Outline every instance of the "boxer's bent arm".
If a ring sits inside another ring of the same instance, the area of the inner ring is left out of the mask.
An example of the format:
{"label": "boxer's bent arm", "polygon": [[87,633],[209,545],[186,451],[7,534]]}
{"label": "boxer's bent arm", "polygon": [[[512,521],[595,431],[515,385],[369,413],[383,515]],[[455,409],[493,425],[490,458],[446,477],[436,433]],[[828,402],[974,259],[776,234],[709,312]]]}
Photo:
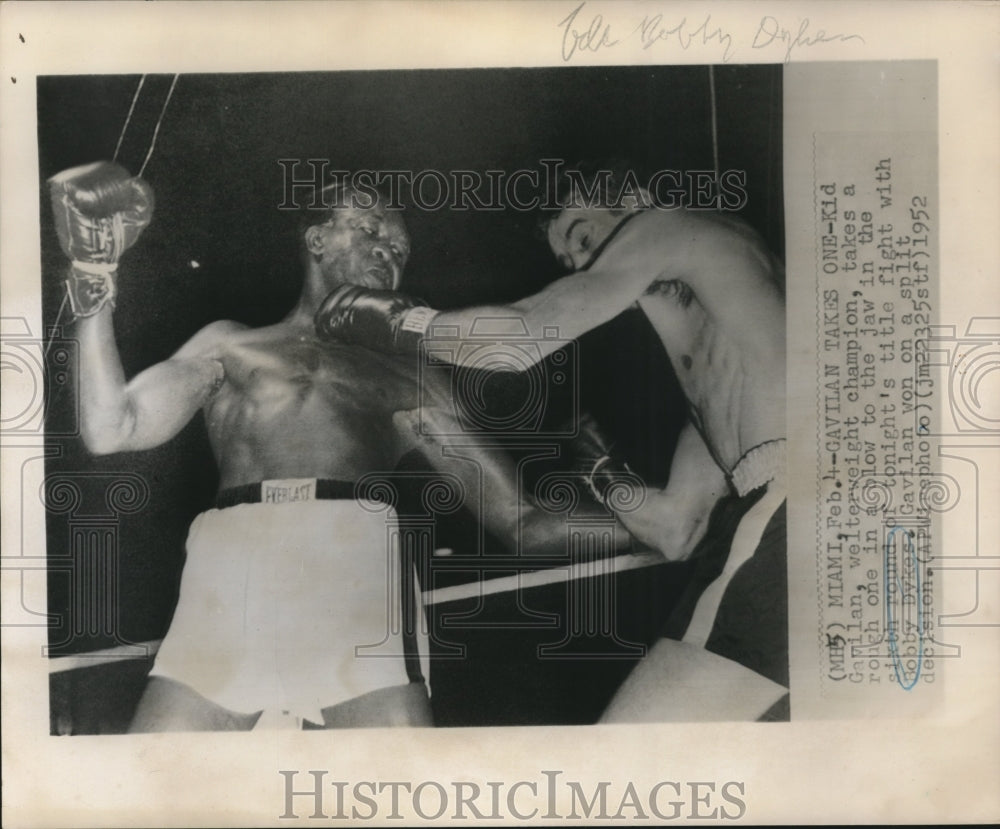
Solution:
{"label": "boxer's bent arm", "polygon": [[194,337],[171,358],[147,369],[126,383],[114,337],[111,310],[106,307],[96,315],[79,321],[77,327],[80,346],[80,368],[81,432],[85,445],[95,454],[146,449],[162,444],[178,433],[206,401],[224,377],[221,362],[206,355],[207,346],[218,337],[218,326],[210,326]]}
{"label": "boxer's bent arm", "polygon": [[659,550],[669,561],[679,561],[687,558],[704,535],[712,509],[717,501],[728,490],[725,475],[712,456],[705,442],[690,421],[681,432],[672,462],[668,484],[663,490],[647,490],[646,498],[639,508],[631,512],[618,512],[618,517],[631,534],[644,544]]}
{"label": "boxer's bent arm", "polygon": [[[513,550],[534,554],[565,555],[567,542],[566,516],[562,513],[542,510],[528,498],[518,485],[518,471],[510,455],[501,446],[486,448],[474,435],[464,434],[448,407],[426,406],[421,409],[397,412],[393,422],[407,449],[418,449],[435,470],[457,475],[466,489],[467,505],[489,531]],[[628,547],[631,542],[629,534],[622,526],[614,535],[616,548]],[[594,511],[603,513],[603,507],[594,502]]]}

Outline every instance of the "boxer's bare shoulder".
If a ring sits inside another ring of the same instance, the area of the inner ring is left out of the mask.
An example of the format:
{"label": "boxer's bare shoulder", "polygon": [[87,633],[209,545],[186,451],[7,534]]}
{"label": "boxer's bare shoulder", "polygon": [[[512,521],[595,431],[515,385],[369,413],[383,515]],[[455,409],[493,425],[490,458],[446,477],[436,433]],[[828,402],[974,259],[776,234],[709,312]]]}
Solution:
{"label": "boxer's bare shoulder", "polygon": [[224,370],[224,383],[205,405],[206,422],[225,486],[273,477],[332,477],[351,480],[369,469],[392,466],[399,451],[392,419],[393,412],[419,405],[413,360],[334,341],[322,342],[308,329],[281,323],[259,329],[220,324],[206,328],[190,342],[201,355],[220,362]]}
{"label": "boxer's bare shoulder", "polygon": [[239,335],[252,329],[244,324],[229,320],[219,320],[205,326],[187,340],[175,354],[173,359],[189,359],[206,358],[213,359],[233,340]]}
{"label": "boxer's bare shoulder", "polygon": [[289,392],[289,386],[298,387],[299,397],[307,389],[320,389],[329,396],[352,401],[367,411],[390,409],[394,411],[412,400],[416,387],[413,360],[394,355],[387,355],[365,348],[336,341],[321,342],[313,333],[282,324],[261,328],[242,328],[220,329],[214,342],[209,339],[212,335],[206,332],[207,354],[221,360],[225,368],[227,383],[246,390],[253,385],[279,383]]}
{"label": "boxer's bare shoulder", "polygon": [[379,409],[384,404],[394,411],[411,399],[415,386],[413,361],[336,341],[321,342],[312,332],[283,323],[254,329],[235,321],[223,320],[209,324],[193,336],[171,359],[176,360],[216,360],[224,366],[226,383],[230,391],[243,390],[260,383],[304,386],[337,389],[351,398],[362,398],[366,409]]}

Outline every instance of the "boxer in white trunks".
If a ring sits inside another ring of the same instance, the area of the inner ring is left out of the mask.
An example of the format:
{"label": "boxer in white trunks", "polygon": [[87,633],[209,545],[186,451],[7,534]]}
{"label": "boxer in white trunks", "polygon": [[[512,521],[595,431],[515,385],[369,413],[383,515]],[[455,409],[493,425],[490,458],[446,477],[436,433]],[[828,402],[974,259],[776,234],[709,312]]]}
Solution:
{"label": "boxer in white trunks", "polygon": [[[66,284],[80,347],[81,435],[94,454],[145,450],[166,442],[202,411],[221,480],[216,508],[201,514],[192,525],[177,609],[132,723],[132,731],[250,729],[265,711],[296,723],[328,727],[430,725],[431,711],[424,676],[412,670],[412,650],[394,640],[398,658],[359,658],[356,648],[379,644],[387,634],[387,507],[356,501],[354,484],[370,472],[392,469],[413,444],[413,435],[393,422],[395,412],[415,409],[420,399],[412,361],[316,335],[314,316],[326,296],[340,285],[392,291],[398,287],[411,247],[401,216],[378,202],[364,209],[343,198],[333,209],[310,211],[301,235],[306,278],[297,304],[279,323],[258,329],[224,320],[201,329],[170,358],[125,380],[112,322],[118,260],[151,220],[153,201],[150,186],[113,163],[101,162],[63,172],[49,181],[60,244],[71,261]],[[481,518],[493,532],[533,545],[563,531],[539,510],[518,501],[516,487],[493,455],[480,461],[482,473],[497,478]]]}
{"label": "boxer in white trunks", "polygon": [[[649,194],[638,190],[621,199],[621,192],[605,186],[585,193],[571,187],[546,229],[550,248],[571,273],[536,294],[506,306],[476,307],[432,314],[425,308],[379,312],[378,297],[348,287],[330,296],[319,313],[340,336],[402,352],[444,330],[451,338],[468,336],[477,318],[488,317],[497,335],[506,319],[512,337],[526,330],[546,355],[545,327],[557,326],[560,338],[574,338],[638,303],[658,334],[687,398],[691,421],[681,434],[666,489],[647,491],[641,507],[617,516],[633,535],[676,561],[693,556],[699,560],[694,580],[666,634],[631,675],[605,713],[605,720],[752,719],[766,716],[787,697],[787,603],[784,562],[785,323],[782,266],[750,228],[735,217],[704,211],[649,209]],[[606,477],[608,462],[599,465],[597,479]]]}

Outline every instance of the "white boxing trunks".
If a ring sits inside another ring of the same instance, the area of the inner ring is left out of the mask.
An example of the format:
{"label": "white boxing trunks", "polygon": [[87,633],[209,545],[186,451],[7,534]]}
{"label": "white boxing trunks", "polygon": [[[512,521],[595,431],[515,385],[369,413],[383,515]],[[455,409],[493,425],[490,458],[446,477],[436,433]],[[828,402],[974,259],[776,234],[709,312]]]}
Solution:
{"label": "white boxing trunks", "polygon": [[[348,499],[245,503],[197,515],[190,529],[178,604],[150,675],[179,680],[218,705],[244,715],[264,710],[261,720],[277,726],[294,727],[304,719],[323,724],[322,709],[378,689],[409,683],[404,656],[413,656],[412,635],[405,636],[401,610],[401,583],[418,592],[415,578],[401,579],[397,523],[394,512],[384,505]],[[426,625],[417,592],[415,622],[406,633],[417,634],[422,659],[427,655]]]}

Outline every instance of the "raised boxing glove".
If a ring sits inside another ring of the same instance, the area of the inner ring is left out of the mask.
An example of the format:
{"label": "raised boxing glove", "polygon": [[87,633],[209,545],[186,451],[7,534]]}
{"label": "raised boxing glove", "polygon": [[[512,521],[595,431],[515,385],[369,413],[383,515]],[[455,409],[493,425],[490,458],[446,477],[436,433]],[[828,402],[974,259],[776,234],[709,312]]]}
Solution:
{"label": "raised boxing glove", "polygon": [[323,340],[336,340],[394,354],[416,353],[419,343],[437,312],[422,301],[393,291],[372,289],[349,284],[339,287],[327,296],[315,314],[314,321],[317,336]]}
{"label": "raised boxing glove", "polygon": [[151,220],[154,201],[152,189],[144,180],[132,176],[121,166],[112,162],[98,162],[66,170],[49,179],[50,194],[56,230],[62,250],[71,261],[72,267],[66,283],[71,310],[77,318],[95,315],[106,304],[114,305],[116,292],[115,277],[120,257],[135,241]]}

